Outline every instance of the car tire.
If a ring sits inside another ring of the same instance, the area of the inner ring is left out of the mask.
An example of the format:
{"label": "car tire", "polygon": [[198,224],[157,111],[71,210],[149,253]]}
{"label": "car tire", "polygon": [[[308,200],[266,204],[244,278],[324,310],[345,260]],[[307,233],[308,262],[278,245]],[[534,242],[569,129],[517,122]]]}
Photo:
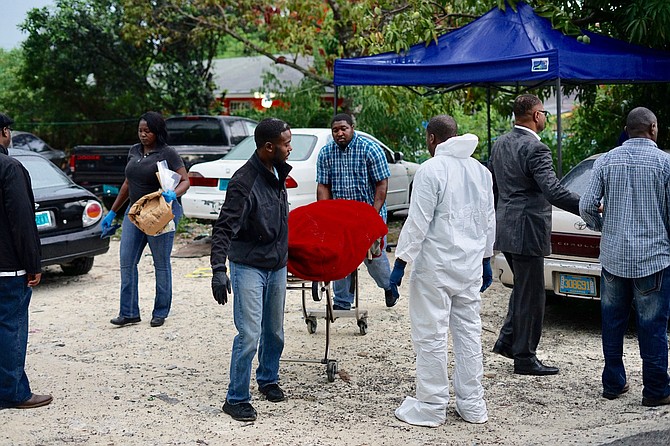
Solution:
{"label": "car tire", "polygon": [[73,276],[76,275],[82,275],[88,273],[92,268],[94,261],[94,257],[81,257],[74,260],[68,263],[60,265],[64,273],[64,274]]}

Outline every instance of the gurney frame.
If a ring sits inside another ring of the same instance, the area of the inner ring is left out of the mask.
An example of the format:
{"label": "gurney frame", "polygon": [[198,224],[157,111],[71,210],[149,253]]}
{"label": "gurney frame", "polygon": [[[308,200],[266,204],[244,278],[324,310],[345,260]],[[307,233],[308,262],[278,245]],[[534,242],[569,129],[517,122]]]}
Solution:
{"label": "gurney frame", "polygon": [[[307,325],[307,329],[310,334],[315,334],[317,327],[317,318],[325,318],[325,329],[326,333],[324,358],[320,360],[300,359],[281,359],[287,362],[325,363],[328,381],[333,382],[338,372],[337,360],[329,358],[330,338],[330,324],[338,318],[355,317],[359,328],[360,334],[364,336],[367,332],[367,325],[368,311],[359,309],[358,274],[356,269],[351,275],[355,298],[354,303],[355,308],[348,310],[333,310],[330,282],[316,282],[307,280],[288,274],[286,290],[292,290],[301,291],[303,317]],[[312,310],[307,308],[307,297],[309,291],[314,302],[325,301],[325,310]]]}

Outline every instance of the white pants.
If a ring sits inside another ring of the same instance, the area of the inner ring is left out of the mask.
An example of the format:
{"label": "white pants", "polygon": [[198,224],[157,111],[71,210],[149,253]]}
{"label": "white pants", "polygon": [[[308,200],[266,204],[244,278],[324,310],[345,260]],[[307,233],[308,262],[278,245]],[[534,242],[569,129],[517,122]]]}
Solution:
{"label": "white pants", "polygon": [[416,398],[408,397],[395,412],[397,418],[410,424],[433,427],[443,424],[446,420],[446,411],[449,400],[448,355],[448,333],[451,329],[455,364],[453,379],[456,410],[464,420],[473,423],[485,423],[488,419],[482,384],[483,370],[483,357],[481,349],[481,326],[480,311],[481,297],[479,291],[480,283],[474,283],[464,289],[455,290],[453,286],[447,285],[449,278],[424,269],[420,271],[413,271],[410,278],[409,305],[412,338],[416,356]]}

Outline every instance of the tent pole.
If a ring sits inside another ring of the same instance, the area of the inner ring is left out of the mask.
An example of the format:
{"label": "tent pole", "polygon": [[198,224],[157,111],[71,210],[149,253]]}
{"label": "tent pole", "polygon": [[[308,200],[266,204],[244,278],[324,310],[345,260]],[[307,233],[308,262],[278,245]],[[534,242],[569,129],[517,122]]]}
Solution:
{"label": "tent pole", "polygon": [[491,88],[489,85],[487,88],[487,120],[488,146],[488,150],[487,163],[491,156]]}
{"label": "tent pole", "polygon": [[334,87],[334,115],[338,114],[337,113],[338,105],[338,87],[336,84]]}
{"label": "tent pole", "polygon": [[558,162],[557,169],[558,179],[562,178],[562,131],[561,108],[562,96],[561,91],[561,87],[560,76],[556,82],[556,102],[557,124],[557,154]]}

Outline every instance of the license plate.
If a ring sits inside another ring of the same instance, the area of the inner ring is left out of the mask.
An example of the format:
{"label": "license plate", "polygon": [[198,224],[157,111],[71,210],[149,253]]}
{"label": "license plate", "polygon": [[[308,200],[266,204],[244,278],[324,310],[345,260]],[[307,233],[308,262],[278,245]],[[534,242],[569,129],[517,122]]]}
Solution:
{"label": "license plate", "polygon": [[51,212],[47,211],[41,211],[35,213],[35,219],[37,227],[40,228],[50,227],[53,226],[51,215]]}
{"label": "license plate", "polygon": [[229,183],[229,179],[220,179],[219,184],[219,190],[224,191],[226,191]]}
{"label": "license plate", "polygon": [[597,296],[596,283],[595,277],[585,276],[579,276],[564,274],[560,274],[560,283],[559,290],[561,293],[577,295],[592,296]]}

